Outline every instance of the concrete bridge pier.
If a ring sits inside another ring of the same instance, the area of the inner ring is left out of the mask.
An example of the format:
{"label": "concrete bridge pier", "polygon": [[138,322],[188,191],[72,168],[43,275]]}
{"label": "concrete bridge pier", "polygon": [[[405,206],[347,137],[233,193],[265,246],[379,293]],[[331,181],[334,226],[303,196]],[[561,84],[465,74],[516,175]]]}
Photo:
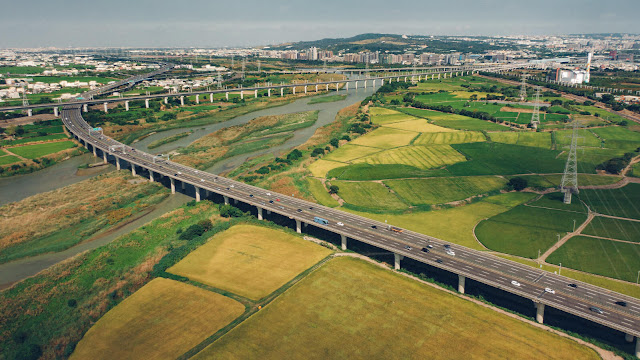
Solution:
{"label": "concrete bridge pier", "polygon": [[400,77],[397,77],[396,82],[400,82]]}
{"label": "concrete bridge pier", "polygon": [[97,151],[95,146],[93,145],[92,144],[93,152],[94,157],[97,157]]}
{"label": "concrete bridge pier", "polygon": [[407,82],[408,78],[408,77],[405,76],[404,78],[404,82]]}
{"label": "concrete bridge pier", "polygon": [[365,78],[364,83],[364,89],[368,88],[367,87],[367,82]]}
{"label": "concrete bridge pier", "polygon": [[200,103],[199,97],[199,94],[196,94],[195,100],[197,105],[198,104]]}
{"label": "concrete bridge pier", "polygon": [[185,182],[183,181],[181,181],[181,190],[183,190],[184,192],[185,188]]}
{"label": "concrete bridge pier", "polygon": [[284,88],[280,88],[280,96],[283,97],[284,93],[283,95],[284,91]]}
{"label": "concrete bridge pier", "polygon": [[271,214],[271,211],[270,210],[266,210],[266,214],[269,215]]}
{"label": "concrete bridge pier", "polygon": [[151,170],[149,170],[149,178],[150,182],[154,182],[154,172]]}
{"label": "concrete bridge pier", "polygon": [[136,167],[135,169],[136,165],[132,163],[131,162],[131,167],[132,175],[135,176],[136,176]]}
{"label": "concrete bridge pier", "polygon": [[633,342],[634,340],[634,336],[630,334],[625,334],[625,341],[629,343]]}
{"label": "concrete bridge pier", "polygon": [[316,83],[315,87],[315,91],[317,94],[318,90],[318,86]]}
{"label": "concrete bridge pier", "polygon": [[31,109],[29,109],[28,108],[27,113],[29,117],[33,116],[33,110]]}
{"label": "concrete bridge pier", "polygon": [[301,220],[297,220],[296,218],[295,222],[296,220],[296,231],[297,233],[301,233],[301,224],[302,226]]}
{"label": "concrete bridge pier", "polygon": [[117,170],[121,170],[120,160],[117,156],[115,159],[116,165]]}
{"label": "concrete bridge pier", "polygon": [[210,103],[213,103],[213,93],[210,93],[209,95]]}
{"label": "concrete bridge pier", "polygon": [[254,98],[257,98],[258,96],[258,91],[256,88],[254,91]]}
{"label": "concrete bridge pier", "polygon": [[226,101],[230,100],[229,99],[229,93],[227,92],[225,93]]}
{"label": "concrete bridge pier", "polygon": [[171,193],[174,194],[175,194],[176,191],[175,186],[175,180],[174,178],[170,178]]}
{"label": "concrete bridge pier", "polygon": [[349,89],[349,82],[346,82],[345,85],[345,90],[348,91]]}
{"label": "concrete bridge pier", "polygon": [[258,220],[263,220],[263,209],[261,207],[257,207]]}
{"label": "concrete bridge pier", "polygon": [[180,96],[180,100],[181,106],[184,106],[184,96]]}
{"label": "concrete bridge pier", "polygon": [[59,116],[59,112],[58,107],[55,107],[53,108],[54,112],[54,116],[57,117]]}
{"label": "concrete bridge pier", "polygon": [[125,101],[125,111],[129,111],[129,101]]}
{"label": "concrete bridge pier", "polygon": [[168,104],[168,97],[165,97],[164,100],[164,104]]}
{"label": "concrete bridge pier", "polygon": [[244,94],[243,90],[240,91],[241,99],[244,99]]}
{"label": "concrete bridge pier", "polygon": [[384,86],[384,79],[381,79],[381,86]]}
{"label": "concrete bridge pier", "polygon": [[87,104],[83,104],[83,112],[86,112],[84,113],[88,112],[88,106]]}
{"label": "concrete bridge pier", "polygon": [[336,92],[340,91],[339,90],[339,83],[334,84],[336,85]]}
{"label": "concrete bridge pier", "polygon": [[147,108],[151,107],[149,105],[149,99],[145,99],[145,108],[149,109]]}
{"label": "concrete bridge pier", "polygon": [[201,200],[200,188],[196,186],[194,186],[195,190],[196,202],[200,202]]}
{"label": "concrete bridge pier", "polygon": [[104,112],[107,113],[108,113],[108,103],[105,102],[103,105],[104,105]]}
{"label": "concrete bridge pier", "polygon": [[442,78],[441,77],[441,74],[438,74],[438,79]]}
{"label": "concrete bridge pier", "polygon": [[229,197],[227,196],[223,196],[224,202],[225,205],[229,205]]}
{"label": "concrete bridge pier", "polygon": [[405,257],[395,253],[394,254],[394,268],[395,270],[399,270],[400,268],[400,261]]}
{"label": "concrete bridge pier", "polygon": [[307,90],[308,86],[306,84],[304,87],[304,92],[306,96],[307,92],[308,88]]}
{"label": "concrete bridge pier", "polygon": [[103,163],[106,164],[107,164],[107,153],[103,151]]}
{"label": "concrete bridge pier", "polygon": [[542,303],[537,303],[535,304],[536,308],[536,321],[541,324],[543,324],[544,318],[544,313],[545,305]]}
{"label": "concrete bridge pier", "polygon": [[466,277],[462,275],[459,274],[458,277],[458,292],[462,294],[466,293],[465,292],[465,287]]}
{"label": "concrete bridge pier", "polygon": [[268,92],[268,97],[271,97],[271,90],[269,87]]}
{"label": "concrete bridge pier", "polygon": [[347,248],[347,237],[345,235],[341,235],[341,248],[342,250],[346,250]]}
{"label": "concrete bridge pier", "polygon": [[294,96],[296,92],[296,87],[294,87],[296,86],[292,87],[292,92]]}
{"label": "concrete bridge pier", "polygon": [[635,355],[638,358],[640,358],[640,339],[638,338],[636,338]]}
{"label": "concrete bridge pier", "polygon": [[238,199],[233,198],[235,199],[233,199],[235,205],[239,204],[238,203]]}
{"label": "concrete bridge pier", "polygon": [[357,91],[358,87],[358,82],[356,79],[355,84],[355,88]]}

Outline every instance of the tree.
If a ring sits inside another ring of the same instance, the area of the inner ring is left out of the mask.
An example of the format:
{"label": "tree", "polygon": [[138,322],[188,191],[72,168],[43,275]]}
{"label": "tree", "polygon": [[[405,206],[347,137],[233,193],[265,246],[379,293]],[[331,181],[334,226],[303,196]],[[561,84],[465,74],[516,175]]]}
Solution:
{"label": "tree", "polygon": [[338,138],[334,138],[330,140],[330,145],[334,147],[335,148],[337,148],[339,145],[339,140]]}
{"label": "tree", "polygon": [[302,153],[300,150],[296,149],[294,149],[287,155],[287,159],[292,160],[296,160],[302,157]]}
{"label": "tree", "polygon": [[244,214],[241,210],[231,205],[227,204],[220,206],[220,216],[225,217],[242,217]]}
{"label": "tree", "polygon": [[511,178],[507,184],[507,187],[510,189],[517,190],[515,191],[520,191],[524,189],[528,186],[528,184],[527,180],[521,177],[513,177],[515,178]]}
{"label": "tree", "polygon": [[329,193],[332,194],[337,194],[339,190],[339,187],[336,185],[331,185],[329,188]]}
{"label": "tree", "polygon": [[556,99],[555,99],[550,102],[551,106],[561,106],[563,104],[562,100]]}
{"label": "tree", "polygon": [[324,154],[325,150],[326,149],[320,148],[316,148],[312,151],[311,156],[316,157],[320,155],[320,154]]}

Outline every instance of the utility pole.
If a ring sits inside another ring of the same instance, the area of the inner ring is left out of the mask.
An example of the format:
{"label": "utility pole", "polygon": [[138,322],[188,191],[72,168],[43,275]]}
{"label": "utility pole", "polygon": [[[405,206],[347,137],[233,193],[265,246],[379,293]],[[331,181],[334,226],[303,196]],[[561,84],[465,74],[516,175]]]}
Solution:
{"label": "utility pole", "polygon": [[241,71],[241,79],[244,80],[245,78],[245,65],[246,65],[245,61],[245,57],[242,58]]}

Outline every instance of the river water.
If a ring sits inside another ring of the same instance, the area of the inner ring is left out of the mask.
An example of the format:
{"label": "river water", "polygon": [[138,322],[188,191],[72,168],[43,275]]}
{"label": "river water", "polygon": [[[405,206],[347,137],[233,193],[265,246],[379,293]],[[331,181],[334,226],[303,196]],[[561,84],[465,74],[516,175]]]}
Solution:
{"label": "river water", "polygon": [[[191,128],[176,129],[154,134],[134,144],[134,148],[151,153],[165,153],[186,146],[203,136],[225,127],[243,124],[260,116],[285,114],[297,112],[319,110],[318,119],[312,126],[294,131],[293,136],[284,143],[275,147],[235,156],[219,162],[206,171],[218,174],[235,168],[250,158],[268,153],[278,154],[305,142],[312,136],[316,129],[332,122],[340,109],[360,101],[374,93],[376,88],[331,91],[327,94],[318,96],[347,95],[346,100],[308,105],[312,97],[301,98],[289,104],[246,114],[221,123]],[[176,193],[157,205],[152,211],[114,231],[102,236],[96,236],[96,240],[80,244],[61,252],[44,254],[3,264],[0,264],[0,290],[15,282],[34,275],[48,267],[84,251],[96,248],[110,242],[119,236],[133,230],[190,200],[187,196]],[[115,169],[111,164],[90,175],[76,176],[77,166],[100,161],[89,154],[85,154],[70,159],[38,172],[4,179],[0,179],[0,205],[20,200],[39,193],[54,190]],[[193,131],[189,136],[151,150],[146,147],[150,142],[186,131]]]}

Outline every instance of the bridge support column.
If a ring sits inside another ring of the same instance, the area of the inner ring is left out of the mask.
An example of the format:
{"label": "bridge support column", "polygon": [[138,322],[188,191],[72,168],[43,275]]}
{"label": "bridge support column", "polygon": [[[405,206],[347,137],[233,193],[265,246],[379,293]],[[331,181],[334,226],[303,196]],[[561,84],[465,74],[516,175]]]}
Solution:
{"label": "bridge support column", "polygon": [[229,99],[229,93],[227,92],[225,93],[226,101],[230,100]]}
{"label": "bridge support column", "polygon": [[210,93],[209,95],[210,103],[213,103],[213,93]]}
{"label": "bridge support column", "polygon": [[152,170],[149,170],[149,178],[150,182],[154,182],[154,174]]}
{"label": "bridge support column", "polygon": [[184,192],[185,188],[185,182],[181,180],[181,190],[183,190]]}
{"label": "bridge support column", "polygon": [[121,170],[120,160],[117,156],[115,159],[116,163],[116,166],[117,170]]}
{"label": "bridge support column", "polygon": [[88,112],[88,106],[87,104],[83,104],[83,112],[86,112],[84,113]]}
{"label": "bridge support column", "polygon": [[636,336],[635,356],[638,358],[640,358],[640,338],[637,338]]}
{"label": "bridge support column", "polygon": [[93,151],[94,158],[95,157],[97,157],[97,151],[95,145],[92,145]]}
{"label": "bridge support column", "polygon": [[104,112],[107,113],[108,113],[108,103],[105,102],[103,105],[104,105]]}
{"label": "bridge support column", "polygon": [[196,186],[195,187],[194,185],[195,189],[196,202],[200,202],[201,200],[200,192],[200,188]]}
{"label": "bridge support column", "polygon": [[241,95],[241,99],[244,99],[244,95],[243,90],[241,90],[240,95]]}
{"label": "bridge support column", "polygon": [[634,338],[634,336],[630,334],[625,334],[625,341],[629,343],[633,342]]}
{"label": "bridge support column", "polygon": [[33,110],[31,109],[29,109],[28,108],[27,113],[29,117],[33,116]]}
{"label": "bridge support column", "polygon": [[196,94],[195,101],[196,99],[196,104],[199,104],[200,102],[199,98],[199,94]]}
{"label": "bridge support column", "polygon": [[355,88],[357,91],[358,87],[358,83],[359,82],[355,81]]}
{"label": "bridge support column", "polygon": [[329,91],[329,84],[326,84],[326,91]]}
{"label": "bridge support column", "polygon": [[297,233],[301,233],[301,224],[302,226],[301,220],[295,220],[296,222],[296,231]]}
{"label": "bridge support column", "polygon": [[347,248],[347,237],[345,235],[341,235],[341,248],[342,250],[346,250]]}
{"label": "bridge support column", "polygon": [[543,324],[544,318],[544,311],[545,305],[541,303],[537,303],[535,304],[536,308],[536,321],[541,324]]}
{"label": "bridge support column", "polygon": [[283,96],[284,88],[280,88],[280,94],[282,98]]}
{"label": "bridge support column", "polygon": [[339,90],[339,83],[336,83],[336,92],[340,91]]}
{"label": "bridge support column", "polygon": [[293,88],[292,86],[292,90],[294,96],[296,92],[296,90],[295,85]]}
{"label": "bridge support column", "polygon": [[258,96],[258,92],[256,88],[254,91],[254,98],[257,98]]}
{"label": "bridge support column", "polygon": [[103,163],[106,164],[107,164],[107,153],[103,151]]}
{"label": "bridge support column", "polygon": [[318,86],[316,83],[315,87],[315,91],[317,94],[318,90]]}
{"label": "bridge support column", "polygon": [[129,101],[125,101],[125,111],[129,111]]}
{"label": "bridge support column", "polygon": [[465,292],[465,287],[466,277],[462,275],[458,275],[458,292],[462,294],[466,293]]}
{"label": "bridge support column", "polygon": [[269,87],[268,92],[268,97],[271,97],[271,90]]}
{"label": "bridge support column", "polygon": [[180,96],[180,100],[181,106],[184,106],[184,96]]}
{"label": "bridge support column", "polygon": [[168,104],[168,97],[165,97],[164,100],[164,104]]}
{"label": "bridge support column", "polygon": [[136,171],[135,167],[136,165],[132,163],[131,162],[131,167],[132,175],[135,176],[136,176]]}
{"label": "bridge support column", "polygon": [[438,74],[438,79],[442,78],[441,77],[441,74]]}
{"label": "bridge support column", "polygon": [[229,197],[227,196],[223,196],[224,202],[225,205],[229,205]]}
{"label": "bridge support column", "polygon": [[368,88],[367,87],[367,82],[365,78],[364,83],[364,89]]}
{"label": "bridge support column", "polygon": [[308,88],[307,90],[308,86],[306,85],[304,86],[304,90],[305,96],[307,94]]}
{"label": "bridge support column", "polygon": [[170,178],[171,192],[173,194],[175,194],[176,191],[175,186],[175,180],[174,178]]}
{"label": "bridge support column", "polygon": [[54,116],[56,117],[60,116],[59,115],[58,107],[55,107],[53,108],[54,112]]}
{"label": "bridge support column", "polygon": [[263,209],[261,207],[257,207],[258,220],[263,220]]}
{"label": "bridge support column", "polygon": [[400,268],[400,262],[403,258],[404,257],[396,253],[394,253],[394,268],[395,270],[399,270]]}
{"label": "bridge support column", "polygon": [[147,108],[151,107],[149,105],[149,99],[145,99],[145,108],[149,109]]}
{"label": "bridge support column", "polygon": [[266,214],[269,215],[271,214],[271,211],[270,210],[266,210]]}
{"label": "bridge support column", "polygon": [[381,86],[384,86],[384,79],[381,79]]}

